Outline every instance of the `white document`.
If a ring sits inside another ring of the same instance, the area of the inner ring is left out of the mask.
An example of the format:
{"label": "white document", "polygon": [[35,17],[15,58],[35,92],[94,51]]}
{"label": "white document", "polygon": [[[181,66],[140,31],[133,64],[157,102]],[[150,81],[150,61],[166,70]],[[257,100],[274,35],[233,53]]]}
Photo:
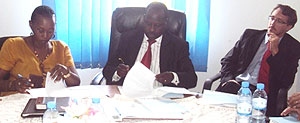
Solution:
{"label": "white document", "polygon": [[296,120],[298,119],[292,116],[288,116],[286,117],[270,117],[268,118],[272,121],[269,123],[298,123],[300,122]]}
{"label": "white document", "polygon": [[34,88],[27,90],[30,94],[32,97],[32,98],[43,97],[48,97],[48,95],[45,89],[46,88]]}
{"label": "white document", "polygon": [[153,96],[157,97],[172,98],[184,98],[184,94],[195,95],[199,95],[199,93],[193,92],[190,91],[184,88],[176,87],[169,87],[165,86],[163,87],[159,87],[155,89],[154,88],[153,95]]}
{"label": "white document", "polygon": [[50,72],[47,72],[46,80],[45,85],[46,92],[48,96],[56,96],[53,94],[57,92],[55,91],[60,91],[61,89],[65,89],[66,87],[62,78],[60,81],[55,81],[55,79],[52,79],[50,76]]}
{"label": "white document", "polygon": [[83,86],[76,86],[70,87],[57,91],[54,93],[57,98],[57,96],[70,97],[75,97],[79,98],[90,97],[106,97],[107,93],[106,91],[100,88],[98,88],[98,85],[85,85]]}
{"label": "white document", "polygon": [[238,96],[234,94],[225,93],[221,92],[212,91],[208,90],[204,90],[203,97],[203,99],[207,102],[205,103],[212,104],[237,104],[237,98]]}
{"label": "white document", "polygon": [[174,101],[170,100],[149,99],[134,99],[132,100],[124,100],[117,103],[116,104],[116,108],[120,114],[121,118],[132,119],[152,119],[169,120],[174,119],[178,120],[182,120],[184,115],[187,111],[184,107]]}
{"label": "white document", "polygon": [[132,98],[143,97],[151,95],[153,90],[153,86],[155,79],[155,74],[146,67],[141,63],[137,61],[127,74],[125,79],[123,83],[122,91],[121,94]]}
{"label": "white document", "polygon": [[55,90],[52,91],[51,95],[48,95],[46,88],[35,88],[28,90],[28,91],[33,98],[38,97],[50,97],[48,96],[55,97],[75,97],[79,98],[90,97],[107,97],[105,96],[109,94],[104,90],[98,87],[101,87],[97,85],[85,85],[83,86],[77,86],[71,87]]}

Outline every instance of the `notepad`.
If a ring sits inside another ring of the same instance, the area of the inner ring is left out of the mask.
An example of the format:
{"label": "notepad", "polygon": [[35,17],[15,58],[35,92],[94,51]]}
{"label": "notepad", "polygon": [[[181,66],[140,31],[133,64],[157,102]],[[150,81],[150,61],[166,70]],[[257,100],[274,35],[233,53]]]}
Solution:
{"label": "notepad", "polygon": [[[21,112],[21,117],[25,118],[26,117],[34,117],[43,116],[43,112],[44,113],[46,109],[42,110],[40,110],[36,109],[36,98],[31,98],[27,103],[22,113]],[[57,109],[61,115],[64,114],[65,110],[61,108],[63,106],[64,107],[68,106],[69,97],[58,97],[60,98],[56,98]]]}

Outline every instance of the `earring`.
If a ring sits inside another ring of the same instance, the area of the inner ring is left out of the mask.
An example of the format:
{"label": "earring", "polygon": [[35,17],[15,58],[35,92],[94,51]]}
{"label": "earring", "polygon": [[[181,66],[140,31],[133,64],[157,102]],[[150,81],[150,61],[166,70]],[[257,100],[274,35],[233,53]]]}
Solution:
{"label": "earring", "polygon": [[55,34],[54,34],[51,39],[55,39],[56,35],[55,37]]}

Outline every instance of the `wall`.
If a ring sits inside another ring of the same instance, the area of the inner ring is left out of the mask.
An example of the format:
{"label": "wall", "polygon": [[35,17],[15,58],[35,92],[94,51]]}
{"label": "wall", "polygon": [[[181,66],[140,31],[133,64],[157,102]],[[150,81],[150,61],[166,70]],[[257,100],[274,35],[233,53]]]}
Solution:
{"label": "wall", "polygon": [[0,3],[1,7],[0,8],[0,13],[1,17],[0,22],[0,36],[9,36],[20,35],[25,36],[29,35],[31,31],[29,26],[29,22],[31,15],[31,14],[35,7],[36,7],[42,4],[41,0],[2,0]]}
{"label": "wall", "polygon": [[[202,91],[202,86],[205,79],[212,76],[220,70],[220,59],[232,48],[234,44],[242,33],[246,28],[251,28],[262,29],[266,28],[268,20],[268,16],[273,8],[277,3],[281,3],[288,4],[298,11],[298,19],[300,16],[300,0],[211,0],[211,6],[210,39],[209,46],[208,63],[208,67],[207,72],[197,72],[198,78],[198,86],[192,91]],[[36,6],[41,5],[41,0],[6,0],[0,2],[2,7],[0,9],[0,13],[2,18],[0,20],[0,36],[15,35],[29,35],[31,31],[28,24],[31,14],[33,10]],[[78,70],[83,83],[81,84],[88,84],[96,73],[100,71],[99,69],[85,69],[81,70]],[[298,34],[300,31],[300,27],[299,22],[295,26],[289,33],[295,37],[296,39],[300,40],[300,35]],[[297,87],[300,92],[300,83],[299,85],[300,77],[297,77],[294,85],[290,92],[295,92]],[[217,86],[217,82],[215,86]]]}
{"label": "wall", "polygon": [[[213,75],[219,71],[221,67],[220,63],[220,59],[232,48],[243,32],[246,28],[263,29],[267,28],[268,17],[273,8],[279,3],[286,4],[290,5],[292,8],[296,9],[298,18],[298,22],[293,29],[288,32],[297,39],[300,40],[300,34],[299,36],[300,28],[299,20],[300,16],[300,0],[211,0],[211,7],[210,40],[209,45],[208,64],[208,68],[207,72],[203,72],[197,73],[198,77],[198,85],[196,90],[202,90],[202,86],[205,79]],[[295,83],[290,92],[295,92],[297,87],[300,92],[299,77],[296,76]],[[216,87],[218,83],[214,86]]]}

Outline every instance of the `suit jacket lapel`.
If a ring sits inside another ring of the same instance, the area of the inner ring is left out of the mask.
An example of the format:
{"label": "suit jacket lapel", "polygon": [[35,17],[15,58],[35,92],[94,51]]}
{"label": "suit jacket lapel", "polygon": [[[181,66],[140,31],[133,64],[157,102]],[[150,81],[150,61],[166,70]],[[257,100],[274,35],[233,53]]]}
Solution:
{"label": "suit jacket lapel", "polygon": [[133,66],[135,62],[141,46],[142,42],[143,42],[144,34],[141,30],[140,32],[142,33],[136,34],[138,35],[129,42],[130,43],[129,48],[131,48],[127,50],[131,51],[127,53],[130,53],[127,55],[131,58],[129,58],[130,62],[130,65]]}
{"label": "suit jacket lapel", "polygon": [[288,41],[290,40],[288,34],[285,34],[281,40],[278,47],[279,48],[279,52],[285,52],[287,49],[288,48],[291,46],[288,46]]}
{"label": "suit jacket lapel", "polygon": [[160,51],[160,71],[163,72],[161,71],[166,71],[167,66],[169,62],[168,61],[171,54],[171,52],[170,54],[171,50],[169,46],[170,46],[169,43],[171,43],[168,37],[168,34],[166,33],[164,33],[162,39]]}
{"label": "suit jacket lapel", "polygon": [[249,49],[247,54],[249,54],[249,58],[248,56],[247,58],[246,62],[247,61],[245,66],[247,66],[248,67],[255,55],[262,42],[264,41],[266,32],[264,30],[264,32],[257,35],[252,38],[248,39],[250,40],[249,42],[251,43],[245,45],[250,45],[245,47],[249,47],[246,49]]}

